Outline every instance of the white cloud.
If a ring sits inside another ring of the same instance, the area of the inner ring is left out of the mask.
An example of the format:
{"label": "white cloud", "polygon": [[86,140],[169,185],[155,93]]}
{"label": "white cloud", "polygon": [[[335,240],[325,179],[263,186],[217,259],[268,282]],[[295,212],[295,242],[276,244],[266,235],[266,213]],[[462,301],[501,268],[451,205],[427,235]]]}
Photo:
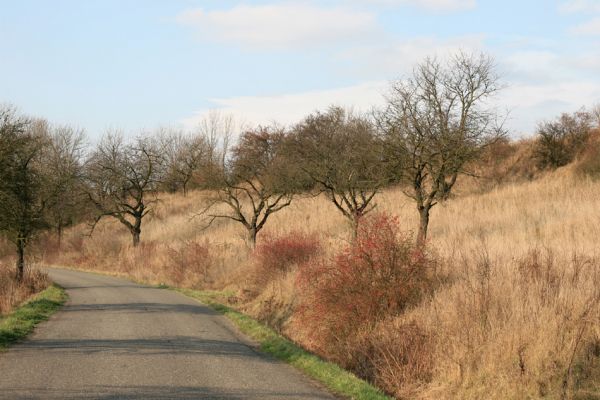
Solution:
{"label": "white cloud", "polygon": [[458,11],[466,10],[475,8],[477,4],[477,0],[357,0],[357,2],[372,4],[377,4],[393,6],[409,5],[437,12]]}
{"label": "white cloud", "polygon": [[[295,123],[316,110],[324,110],[331,105],[350,107],[358,111],[367,111],[384,104],[384,96],[388,87],[388,81],[374,81],[343,88],[282,95],[264,96],[247,96],[212,99],[213,109],[232,115],[250,125],[265,124],[276,122],[288,125]],[[509,83],[508,87],[501,91],[494,101],[499,110],[506,110],[510,111],[507,127],[513,136],[532,135],[538,122],[546,119],[550,119],[563,112],[574,111],[586,105],[600,103],[600,82],[582,80],[560,83],[552,81],[543,84]],[[209,109],[204,109],[181,121],[184,126],[192,129],[209,113]]]}
{"label": "white cloud", "polygon": [[560,11],[568,13],[591,12],[600,12],[600,1],[596,0],[569,0],[564,2],[560,6]]}
{"label": "white cloud", "polygon": [[600,17],[597,17],[574,27],[570,30],[573,34],[582,35],[600,35]]}
{"label": "white cloud", "polygon": [[196,9],[185,11],[177,17],[178,22],[195,27],[204,39],[257,48],[287,48],[297,46],[317,46],[362,39],[377,34],[376,16],[372,12],[353,10],[340,7],[323,8],[303,3],[283,3],[252,6],[246,5],[239,5],[226,10],[207,11],[202,9]]}
{"label": "white cloud", "polygon": [[562,112],[570,112],[578,110],[583,106],[595,104],[600,101],[600,82],[584,80],[563,83],[549,82],[545,84],[535,85],[523,83],[511,85],[501,92],[497,100],[497,104],[508,108],[511,112],[508,124],[514,134],[521,135],[529,135],[533,133],[537,124],[541,121],[554,118]]}
{"label": "white cloud", "polygon": [[337,54],[337,58],[344,61],[343,65],[349,66],[353,75],[367,78],[374,75],[383,76],[389,78],[398,78],[412,71],[413,67],[427,57],[438,57],[442,59],[462,51],[477,53],[483,49],[484,35],[473,35],[444,39],[433,37],[419,37],[402,40],[398,40],[354,48]]}
{"label": "white cloud", "polygon": [[[282,95],[264,96],[245,96],[215,99],[211,100],[215,108],[227,114],[235,115],[238,119],[243,120],[252,125],[276,122],[288,125],[298,122],[304,117],[317,110],[323,110],[332,105],[351,107],[358,111],[367,111],[383,102],[383,95],[387,87],[387,82],[375,81],[342,88]],[[210,110],[206,109],[197,111],[194,115],[181,121],[187,127],[193,127],[207,115]]]}

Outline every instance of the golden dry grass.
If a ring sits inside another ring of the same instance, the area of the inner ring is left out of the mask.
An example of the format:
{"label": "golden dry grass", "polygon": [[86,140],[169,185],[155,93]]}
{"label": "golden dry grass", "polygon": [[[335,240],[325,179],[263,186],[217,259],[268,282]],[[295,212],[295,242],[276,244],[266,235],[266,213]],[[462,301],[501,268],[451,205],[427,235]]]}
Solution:
{"label": "golden dry grass", "polygon": [[[376,335],[389,347],[395,342],[382,338],[397,336],[394,326],[417,326],[428,335],[428,356],[435,360],[430,379],[422,382],[406,382],[394,372],[394,352],[383,348],[378,354],[390,354],[380,362],[377,382],[398,397],[476,399],[569,398],[580,394],[584,398],[600,398],[600,390],[596,382],[600,341],[600,265],[598,251],[600,232],[600,183],[576,176],[567,168],[530,182],[509,184],[484,193],[465,189],[461,195],[433,209],[428,240],[442,261],[442,273],[448,281],[429,299],[407,313],[383,322]],[[111,220],[101,224],[92,238],[83,239],[84,226],[68,231],[62,253],[53,261],[87,268],[125,273],[139,280],[192,287],[229,288],[237,291],[239,304],[252,314],[272,323],[299,343],[306,339],[301,330],[291,329],[289,323],[296,300],[294,270],[280,277],[247,299],[244,293],[250,289],[253,266],[252,256],[245,244],[243,228],[233,221],[221,220],[204,230],[202,217],[191,218],[202,206],[205,193],[193,192],[186,197],[167,194],[151,219],[144,222],[141,248],[131,249],[129,234]],[[315,232],[319,235],[327,252],[332,253],[347,244],[350,238],[348,224],[324,197],[297,199],[289,208],[272,216],[261,235],[274,235],[295,231]],[[417,229],[417,214],[414,204],[397,189],[390,189],[378,196],[378,210],[398,216],[405,230]],[[209,256],[199,251],[200,247],[208,250]]]}
{"label": "golden dry grass", "polygon": [[41,291],[49,286],[50,281],[47,275],[38,270],[34,269],[26,271],[21,282],[17,281],[14,267],[0,264],[0,316],[8,314],[17,306],[27,300],[33,295]]}

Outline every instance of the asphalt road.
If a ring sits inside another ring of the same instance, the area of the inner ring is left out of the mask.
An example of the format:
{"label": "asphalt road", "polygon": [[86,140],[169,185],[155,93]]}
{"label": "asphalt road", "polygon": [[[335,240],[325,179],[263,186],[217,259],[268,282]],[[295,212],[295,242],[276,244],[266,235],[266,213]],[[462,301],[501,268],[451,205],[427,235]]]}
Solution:
{"label": "asphalt road", "polygon": [[66,305],[48,321],[40,324],[29,338],[0,354],[0,399],[291,399],[333,399],[333,397],[292,367],[257,352],[250,341],[238,332],[227,319],[195,301],[175,292],[138,285],[125,280],[76,271],[53,269],[48,272],[53,280],[66,289],[70,297]]}

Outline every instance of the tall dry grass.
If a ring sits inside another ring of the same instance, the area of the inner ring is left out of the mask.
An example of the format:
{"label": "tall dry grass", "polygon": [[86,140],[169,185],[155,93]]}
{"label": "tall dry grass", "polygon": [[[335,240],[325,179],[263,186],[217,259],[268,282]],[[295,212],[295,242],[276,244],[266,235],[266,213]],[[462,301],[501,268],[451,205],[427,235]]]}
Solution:
{"label": "tall dry grass", "polygon": [[[597,251],[600,234],[600,182],[575,176],[569,169],[563,169],[534,181],[508,184],[484,193],[463,189],[461,195],[433,209],[428,244],[438,255],[444,282],[434,293],[409,310],[380,321],[376,327],[360,334],[352,351],[364,351],[369,361],[371,379],[398,398],[512,399],[533,398],[599,398],[600,316],[600,256]],[[128,233],[111,220],[101,224],[91,238],[86,238],[87,229],[83,225],[67,232],[60,253],[46,251],[46,259],[55,263],[127,274],[138,280],[203,288],[229,289],[235,291],[238,306],[272,324],[296,341],[304,343],[310,338],[293,325],[298,298],[297,269],[288,268],[257,289],[253,275],[257,261],[246,246],[244,230],[232,221],[222,220],[205,229],[201,218],[191,218],[202,206],[204,194],[196,191],[187,196],[165,195],[155,214],[142,227],[142,246],[133,250]],[[280,236],[293,231],[318,237],[325,256],[332,255],[351,241],[350,229],[346,222],[324,198],[300,198],[288,208],[272,216],[261,235]],[[405,231],[416,229],[418,221],[415,206],[397,189],[390,189],[378,196],[378,211],[395,215]],[[416,364],[420,373],[412,373]]]}
{"label": "tall dry grass", "polygon": [[50,283],[48,275],[36,269],[27,269],[24,274],[23,278],[20,282],[16,280],[16,272],[14,268],[0,263],[0,316],[8,314],[15,307],[27,300],[33,295],[48,287]]}

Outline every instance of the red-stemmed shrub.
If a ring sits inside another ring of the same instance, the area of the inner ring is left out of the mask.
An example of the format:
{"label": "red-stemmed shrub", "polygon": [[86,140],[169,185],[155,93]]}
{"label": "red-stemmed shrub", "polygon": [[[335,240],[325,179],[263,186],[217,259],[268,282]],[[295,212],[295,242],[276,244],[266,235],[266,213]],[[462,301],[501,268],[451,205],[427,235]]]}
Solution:
{"label": "red-stemmed shrub", "polygon": [[213,265],[213,258],[207,243],[200,243],[196,241],[187,241],[177,248],[173,247],[167,247],[167,253],[169,257],[169,264],[171,271],[169,278],[174,283],[179,285],[187,281],[194,287],[205,288],[209,286],[210,279],[209,275],[211,266]]}
{"label": "red-stemmed shrub", "polygon": [[307,263],[312,259],[321,254],[322,248],[319,238],[315,235],[302,232],[292,232],[276,236],[265,236],[256,247],[255,253],[255,262],[256,266],[254,282],[261,286],[266,284],[282,274],[289,272],[293,267]]}
{"label": "red-stemmed shrub", "polygon": [[424,247],[415,245],[413,235],[400,232],[397,219],[384,214],[379,214],[362,221],[352,244],[331,259],[320,259],[302,266],[298,279],[298,287],[300,292],[301,304],[298,309],[297,320],[307,332],[312,349],[329,358],[346,365],[351,357],[348,353],[348,340],[360,330],[369,329],[381,321],[400,314],[409,307],[418,303],[432,287],[432,277],[435,263]]}

